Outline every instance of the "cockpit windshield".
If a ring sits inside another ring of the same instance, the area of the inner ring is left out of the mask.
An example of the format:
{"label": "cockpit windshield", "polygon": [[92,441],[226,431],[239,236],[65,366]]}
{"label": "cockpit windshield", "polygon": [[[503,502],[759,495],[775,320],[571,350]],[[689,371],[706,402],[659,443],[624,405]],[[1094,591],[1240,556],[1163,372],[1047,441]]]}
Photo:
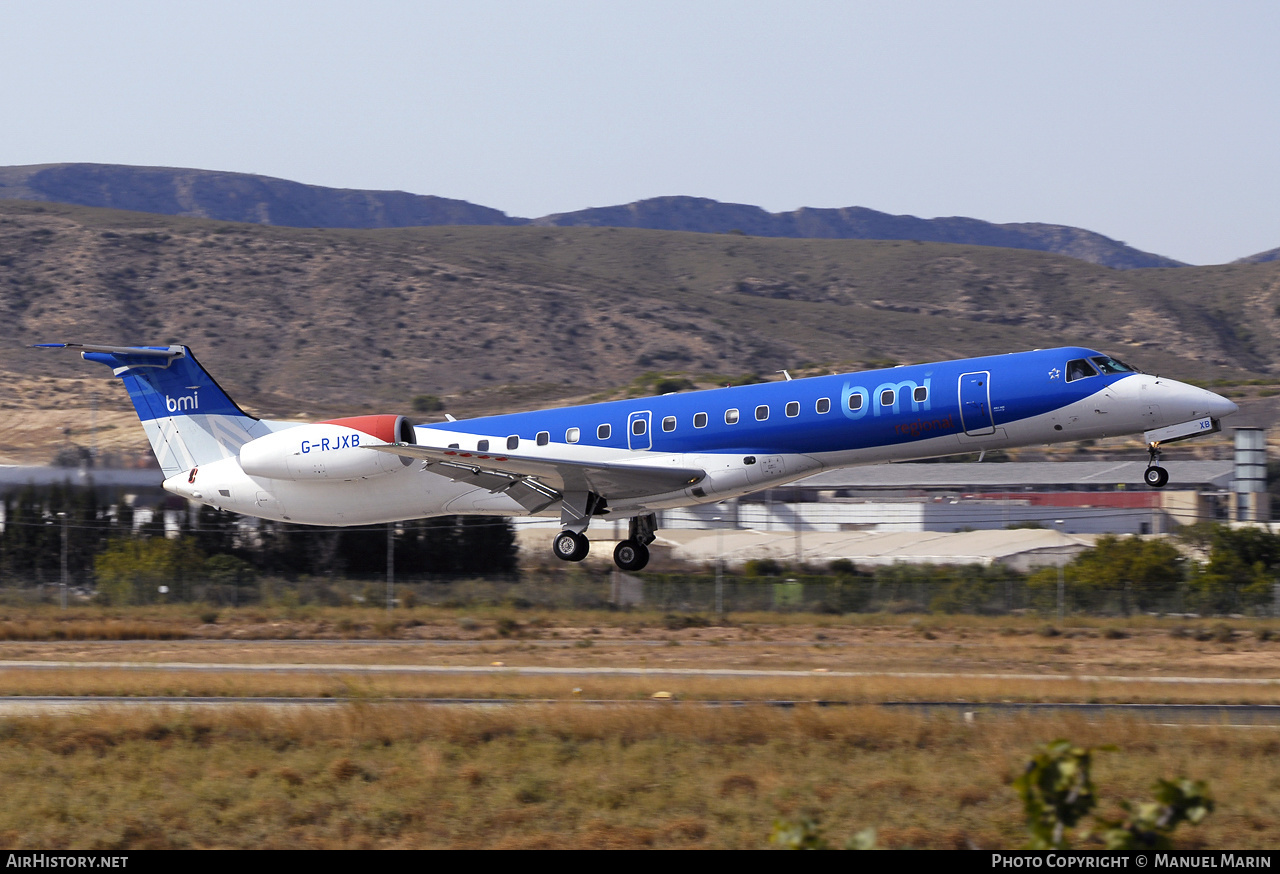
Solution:
{"label": "cockpit windshield", "polygon": [[1066,370],[1067,374],[1066,381],[1070,382],[1085,378],[1097,376],[1098,372],[1094,368],[1087,360],[1082,358],[1073,360],[1068,362]]}
{"label": "cockpit windshield", "polygon": [[1124,373],[1140,373],[1142,372],[1116,359],[1109,356],[1096,356],[1091,358],[1092,362],[1097,365],[1103,374],[1108,375]]}

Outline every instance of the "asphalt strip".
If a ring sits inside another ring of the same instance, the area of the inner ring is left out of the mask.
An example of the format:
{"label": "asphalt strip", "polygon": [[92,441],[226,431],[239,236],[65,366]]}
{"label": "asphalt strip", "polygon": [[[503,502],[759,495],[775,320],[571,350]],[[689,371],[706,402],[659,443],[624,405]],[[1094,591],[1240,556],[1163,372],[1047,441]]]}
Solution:
{"label": "asphalt strip", "polygon": [[1280,705],[1129,704],[1031,703],[1000,702],[982,703],[948,702],[886,702],[870,705],[838,700],[740,700],[708,701],[585,699],[559,701],[551,699],[467,698],[394,698],[372,699],[287,697],[73,696],[0,696],[0,718],[45,715],[74,715],[107,709],[167,708],[190,709],[219,709],[227,707],[246,707],[282,710],[292,709],[398,705],[474,709],[564,705],[604,707],[687,706],[730,709],[752,707],[790,709],[802,706],[832,708],[871,706],[887,710],[908,711],[928,716],[955,715],[970,723],[988,718],[1024,715],[1055,715],[1071,713],[1094,719],[1120,715],[1142,719],[1153,724],[1174,727],[1280,728]]}
{"label": "asphalt strip", "polygon": [[596,667],[405,665],[388,665],[268,663],[264,664],[218,663],[14,660],[0,660],[0,670],[118,670],[233,673],[377,674],[551,676],[688,676],[711,677],[811,677],[931,679],[970,679],[1208,685],[1280,686],[1280,678],[1252,678],[1157,676],[1146,677],[1111,675],[1001,673],[838,671],[824,669],[792,670]]}

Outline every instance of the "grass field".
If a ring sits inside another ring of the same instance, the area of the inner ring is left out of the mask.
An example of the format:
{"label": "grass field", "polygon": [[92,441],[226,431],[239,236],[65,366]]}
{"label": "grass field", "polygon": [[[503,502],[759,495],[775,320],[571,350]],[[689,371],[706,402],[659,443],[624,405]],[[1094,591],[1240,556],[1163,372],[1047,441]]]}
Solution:
{"label": "grass field", "polygon": [[1063,735],[1085,744],[1116,744],[1118,751],[1098,754],[1095,770],[1105,813],[1116,813],[1117,799],[1147,797],[1155,777],[1182,774],[1209,779],[1220,805],[1203,826],[1182,832],[1180,847],[1274,848],[1280,811],[1280,738],[1272,731],[1157,727],[1121,720],[1090,723],[1066,717],[1004,720],[978,725],[866,709],[709,709],[647,704],[603,709],[567,704],[522,710],[448,710],[359,704],[324,712],[120,713],[80,717],[13,719],[0,723],[0,777],[6,793],[0,812],[0,842],[11,848],[312,847],[502,847],[506,848],[765,847],[774,820],[819,816],[835,844],[867,826],[876,826],[883,847],[1008,849],[1023,844],[1020,805],[1010,784],[1037,743]]}
{"label": "grass field", "polygon": [[[883,847],[1014,848],[1026,841],[1012,781],[1038,744],[1060,737],[1118,749],[1095,757],[1102,813],[1116,814],[1119,799],[1148,799],[1153,781],[1181,775],[1209,781],[1219,807],[1202,826],[1179,832],[1180,847],[1274,848],[1280,825],[1280,729],[1153,725],[1121,717],[1092,722],[1073,714],[961,719],[888,711],[873,705],[888,701],[1107,701],[1280,703],[1274,623],[1236,621],[1220,627],[1168,620],[1079,620],[1054,628],[1027,618],[746,615],[708,626],[650,613],[418,609],[393,612],[351,608],[257,608],[235,611],[170,606],[132,610],[7,608],[0,612],[0,695],[326,696],[353,699],[333,707],[106,708],[68,715],[0,717],[0,843],[13,848],[280,847],[765,847],[774,822],[818,816],[834,845],[872,825]],[[653,668],[683,671],[764,667],[793,673],[761,677],[656,674],[531,676],[514,672],[519,666]],[[551,703],[508,707],[442,708],[393,702],[404,696],[543,698]],[[699,700],[844,700],[848,707],[703,707]],[[435,665],[498,669],[486,674],[413,674],[376,669]],[[3,666],[18,661],[87,663],[36,670]],[[216,672],[170,667],[174,664],[229,666]],[[655,690],[672,692],[676,701],[649,701]],[[373,639],[379,625],[394,639]]]}

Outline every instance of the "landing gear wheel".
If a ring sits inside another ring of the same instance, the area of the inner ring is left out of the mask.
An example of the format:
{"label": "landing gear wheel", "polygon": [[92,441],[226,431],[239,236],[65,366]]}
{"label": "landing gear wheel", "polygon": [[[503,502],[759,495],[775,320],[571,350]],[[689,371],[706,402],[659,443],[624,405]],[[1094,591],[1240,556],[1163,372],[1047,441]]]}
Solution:
{"label": "landing gear wheel", "polygon": [[650,555],[647,547],[633,540],[628,539],[618,543],[614,551],[614,562],[621,570],[634,572],[641,570],[647,565]]}
{"label": "landing gear wheel", "polygon": [[1162,467],[1156,466],[1151,466],[1146,469],[1144,473],[1144,482],[1149,486],[1153,488],[1163,488],[1167,483],[1169,479],[1169,474],[1167,470]]}
{"label": "landing gear wheel", "polygon": [[553,550],[556,556],[562,560],[576,562],[582,561],[588,554],[590,546],[590,541],[585,535],[566,530],[560,533],[553,542]]}

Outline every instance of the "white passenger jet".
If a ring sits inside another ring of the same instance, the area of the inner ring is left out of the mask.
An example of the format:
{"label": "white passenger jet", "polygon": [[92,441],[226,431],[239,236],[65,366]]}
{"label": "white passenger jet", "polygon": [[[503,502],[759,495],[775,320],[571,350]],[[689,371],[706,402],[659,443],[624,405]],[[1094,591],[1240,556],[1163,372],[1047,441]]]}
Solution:
{"label": "white passenger jet", "polygon": [[362,525],[446,514],[559,515],[562,528],[552,546],[559,559],[581,561],[590,549],[585,533],[593,518],[629,519],[628,537],[615,548],[614,561],[626,571],[645,567],[659,509],[714,502],[777,486],[830,468],[1143,433],[1150,458],[1144,481],[1157,489],[1168,483],[1168,472],[1158,465],[1163,444],[1220,431],[1220,419],[1238,410],[1234,403],[1210,391],[1141,372],[1093,349],[1070,347],[701,391],[419,425],[399,415],[374,415],[311,423],[260,420],[242,412],[184,346],[130,347],[71,344],[39,344],[80,351],[84,359],[107,365],[125,384],[166,478],[164,489],[199,503],[261,518],[324,526]]}

